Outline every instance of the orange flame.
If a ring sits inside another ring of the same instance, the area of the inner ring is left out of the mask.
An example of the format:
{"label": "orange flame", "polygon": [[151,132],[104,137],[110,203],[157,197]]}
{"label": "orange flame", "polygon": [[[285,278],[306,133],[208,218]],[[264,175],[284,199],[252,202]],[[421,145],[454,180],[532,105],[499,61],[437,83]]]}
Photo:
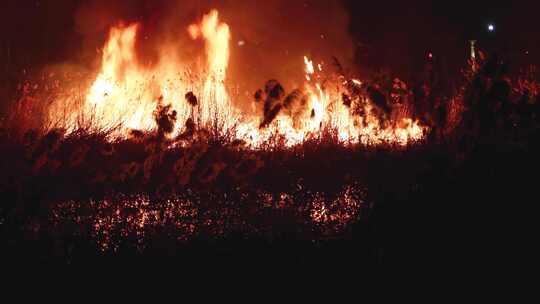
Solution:
{"label": "orange flame", "polygon": [[202,97],[205,102],[202,107],[201,119],[205,122],[210,122],[212,118],[217,116],[221,122],[228,123],[232,107],[230,103],[230,99],[225,87],[226,73],[230,55],[229,51],[230,31],[227,24],[219,22],[218,12],[214,9],[208,15],[204,16],[200,24],[194,24],[189,26],[188,31],[193,39],[204,38],[206,45],[206,53],[208,74],[204,84],[203,93]]}

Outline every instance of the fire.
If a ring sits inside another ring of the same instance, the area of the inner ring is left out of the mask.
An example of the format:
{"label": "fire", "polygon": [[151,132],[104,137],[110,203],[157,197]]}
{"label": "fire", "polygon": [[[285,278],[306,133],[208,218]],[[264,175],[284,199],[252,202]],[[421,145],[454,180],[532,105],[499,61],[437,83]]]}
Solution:
{"label": "fire", "polygon": [[155,99],[151,90],[143,85],[146,77],[136,60],[135,45],[139,24],[133,24],[126,27],[121,26],[113,28],[110,33],[109,39],[103,51],[102,64],[102,69],[87,93],[84,108],[84,113],[93,113],[101,125],[110,126],[121,123],[127,128],[151,128],[153,124],[151,113],[155,108],[150,104],[145,104],[130,92],[136,92],[142,88],[143,98]]}
{"label": "fire", "polygon": [[[342,99],[343,93],[347,90],[342,86],[323,86],[322,76],[317,74],[323,72],[322,64],[317,64],[319,73],[315,70],[313,61],[306,56],[304,57],[306,82],[304,90],[309,98],[308,111],[311,115],[307,116],[297,129],[293,127],[290,118],[278,117],[276,125],[277,132],[284,135],[287,139],[287,144],[292,145],[300,143],[306,139],[320,134],[323,129],[336,130],[340,140],[344,142],[360,142],[364,144],[376,144],[384,142],[396,143],[400,145],[405,145],[410,142],[420,140],[424,137],[425,128],[417,122],[409,118],[402,118],[394,124],[383,127],[380,120],[376,116],[371,102],[364,96],[357,97],[363,100],[364,116],[354,115],[352,108],[344,104]],[[351,83],[360,88],[363,84],[360,80],[352,78]]]}
{"label": "fire", "polygon": [[[193,39],[204,38],[206,49],[206,69],[200,71],[201,77],[191,77],[189,71],[173,54],[177,52],[169,46],[164,46],[158,63],[150,68],[144,66],[138,61],[135,46],[139,29],[139,24],[121,25],[112,28],[104,48],[100,70],[96,77],[85,94],[81,105],[76,104],[75,109],[68,109],[70,113],[65,118],[65,110],[53,106],[50,111],[50,121],[63,120],[63,125],[69,130],[74,130],[82,120],[91,119],[94,127],[107,129],[117,127],[119,136],[126,136],[131,129],[150,131],[156,127],[153,113],[158,105],[171,105],[171,111],[175,111],[178,117],[175,135],[180,130],[187,119],[193,117],[203,125],[209,124],[218,114],[220,120],[230,120],[231,110],[230,99],[225,88],[226,71],[229,59],[229,48],[230,33],[227,25],[219,22],[216,10],[203,17],[201,23],[189,26],[189,33]],[[201,102],[195,109],[185,102],[185,94],[189,91],[196,91],[200,93]]]}
{"label": "fire", "polygon": [[306,80],[309,81],[311,80],[311,75],[315,73],[313,63],[311,60],[309,60],[307,56],[304,56],[304,62],[306,66],[305,70],[306,74]]}
{"label": "fire", "polygon": [[202,105],[202,119],[209,122],[213,116],[218,116],[222,122],[229,122],[229,118],[232,114],[231,109],[230,99],[225,87],[226,73],[230,55],[229,47],[230,37],[230,31],[227,24],[219,22],[218,12],[214,10],[204,17],[201,23],[189,26],[188,31],[190,35],[193,39],[204,38],[206,45],[206,53],[208,74],[204,83],[203,96],[203,100],[207,102]]}
{"label": "fire", "polygon": [[[324,63],[316,63],[308,57],[304,57],[305,83],[299,91],[302,95],[302,105],[296,108],[287,107],[282,100],[275,115],[266,125],[261,124],[263,118],[243,115],[241,110],[235,107],[226,88],[227,70],[229,65],[231,32],[228,25],[220,21],[218,12],[213,10],[198,22],[189,26],[186,31],[193,40],[203,39],[205,45],[204,68],[185,64],[176,55],[178,46],[163,44],[158,62],[149,66],[139,61],[135,48],[140,27],[137,23],[112,27],[103,50],[101,65],[97,74],[80,100],[65,99],[63,107],[56,104],[50,107],[48,120],[52,123],[60,122],[69,132],[75,130],[82,122],[90,120],[93,127],[100,129],[115,128],[117,137],[128,136],[130,130],[152,131],[157,128],[154,113],[158,106],[170,106],[170,112],[174,111],[176,120],[173,133],[167,135],[172,138],[181,133],[189,118],[200,128],[206,128],[219,123],[219,129],[234,129],[238,138],[243,140],[253,147],[258,147],[277,134],[285,139],[284,145],[291,146],[321,135],[323,130],[331,129],[336,131],[341,141],[374,144],[382,142],[394,142],[402,145],[423,138],[425,128],[406,117],[384,127],[374,113],[375,105],[365,96],[355,96],[355,107],[362,107],[362,115],[357,114],[352,105],[344,103],[343,98],[351,84],[361,89],[363,82],[356,79],[347,80],[325,77]],[[188,91],[198,98],[196,102],[185,102]]]}

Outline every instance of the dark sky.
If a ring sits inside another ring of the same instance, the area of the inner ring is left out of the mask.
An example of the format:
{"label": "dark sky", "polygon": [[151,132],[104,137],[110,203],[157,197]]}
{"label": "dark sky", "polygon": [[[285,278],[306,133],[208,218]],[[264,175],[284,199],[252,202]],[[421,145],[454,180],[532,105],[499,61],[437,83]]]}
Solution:
{"label": "dark sky", "polygon": [[[406,1],[367,1],[343,0],[351,16],[350,32],[358,46],[357,59],[358,64],[367,69],[375,69],[385,66],[399,73],[407,73],[422,60],[427,52],[432,51],[435,55],[445,57],[450,66],[457,66],[467,54],[467,40],[475,37],[482,46],[495,48],[511,53],[515,61],[523,60],[525,51],[529,51],[529,61],[537,63],[540,51],[540,28],[537,17],[540,13],[540,1],[430,1],[426,0]],[[0,68],[5,69],[7,64],[8,50],[11,66],[22,66],[45,62],[60,62],[81,48],[81,37],[75,30],[74,13],[84,0],[2,0],[0,7]],[[495,22],[497,29],[496,35],[488,35],[485,30],[489,22]]]}
{"label": "dark sky", "polygon": [[[538,20],[540,1],[494,1],[472,0],[434,1],[424,0],[402,1],[371,1],[367,4],[362,1],[349,0],[348,5],[353,16],[351,30],[356,40],[362,43],[358,53],[362,65],[378,67],[386,65],[403,73],[407,70],[413,70],[410,65],[416,65],[430,50],[437,56],[443,56],[451,67],[458,65],[467,53],[467,40],[476,39],[481,47],[507,53],[516,62],[528,61],[537,63],[540,51],[540,27]],[[496,34],[488,34],[487,27],[490,22],[496,25]],[[529,58],[524,58],[525,51],[529,52]]]}

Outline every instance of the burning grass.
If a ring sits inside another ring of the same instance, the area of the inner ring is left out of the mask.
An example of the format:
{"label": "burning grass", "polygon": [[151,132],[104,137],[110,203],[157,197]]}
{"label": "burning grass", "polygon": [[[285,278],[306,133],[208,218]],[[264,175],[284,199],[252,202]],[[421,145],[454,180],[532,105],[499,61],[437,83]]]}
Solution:
{"label": "burning grass", "polygon": [[[217,10],[212,10],[200,20],[190,25],[185,31],[192,40],[204,41],[204,50],[194,62],[178,56],[181,47],[173,42],[165,42],[155,46],[158,54],[155,62],[151,65],[139,58],[136,48],[142,24],[119,24],[110,29],[108,38],[102,49],[101,64],[95,71],[82,78],[77,86],[63,81],[64,87],[55,85],[51,99],[45,104],[37,102],[26,86],[19,108],[32,118],[25,120],[39,119],[38,127],[47,126],[64,129],[68,134],[82,129],[96,131],[107,129],[117,138],[128,138],[133,132],[150,133],[157,129],[161,135],[174,143],[178,137],[185,140],[194,135],[195,125],[200,132],[209,131],[222,134],[233,132],[232,136],[256,149],[279,137],[284,139],[279,144],[294,146],[306,140],[319,137],[328,129],[335,131],[341,141],[374,144],[394,142],[404,145],[422,139],[427,128],[409,115],[403,106],[402,93],[407,91],[406,85],[397,79],[391,98],[385,97],[377,85],[355,79],[344,70],[335,57],[333,65],[314,61],[306,56],[303,58],[305,78],[289,91],[277,80],[268,80],[254,95],[253,100],[247,100],[239,94],[234,95],[229,87],[233,83],[226,77],[229,66],[231,30],[227,24],[220,19]],[[46,87],[55,82],[48,78]],[[78,95],[73,93],[74,86],[79,89]]]}

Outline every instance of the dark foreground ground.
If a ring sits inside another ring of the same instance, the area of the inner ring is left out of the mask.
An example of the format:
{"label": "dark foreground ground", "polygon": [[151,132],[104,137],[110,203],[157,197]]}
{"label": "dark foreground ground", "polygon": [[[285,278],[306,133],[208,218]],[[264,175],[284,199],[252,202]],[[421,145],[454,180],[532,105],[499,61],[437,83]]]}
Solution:
{"label": "dark foreground ground", "polygon": [[[477,274],[483,277],[511,271],[515,272],[529,269],[537,223],[539,157],[540,139],[538,129],[520,134],[518,141],[495,139],[487,138],[480,140],[464,161],[456,165],[452,164],[454,157],[436,148],[421,152],[430,167],[415,178],[414,187],[405,194],[378,189],[377,201],[363,211],[359,221],[355,222],[338,237],[329,239],[299,237],[294,231],[284,232],[274,237],[248,236],[232,232],[215,239],[205,237],[195,238],[186,243],[170,244],[157,242],[142,251],[125,249],[114,252],[100,252],[92,241],[79,238],[58,240],[43,233],[36,239],[10,223],[5,216],[1,224],[2,266],[18,270],[55,269],[66,267],[84,270],[109,269],[161,269],[169,271],[219,272],[292,273],[300,276],[332,272],[361,276],[365,273],[383,275],[390,271],[406,276],[413,273],[439,276],[464,275],[463,279],[472,280]],[[391,175],[394,169],[390,167],[380,169]]]}

